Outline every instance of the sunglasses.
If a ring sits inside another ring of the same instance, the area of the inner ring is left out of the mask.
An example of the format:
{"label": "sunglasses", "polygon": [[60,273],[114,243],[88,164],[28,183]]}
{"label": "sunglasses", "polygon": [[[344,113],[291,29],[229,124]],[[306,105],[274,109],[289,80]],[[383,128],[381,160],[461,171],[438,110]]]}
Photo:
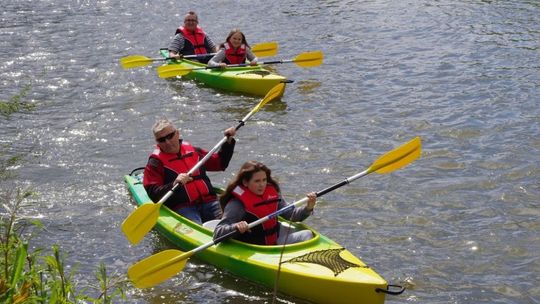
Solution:
{"label": "sunglasses", "polygon": [[183,21],[188,22],[197,22],[197,20],[195,19],[186,19]]}
{"label": "sunglasses", "polygon": [[161,143],[162,143],[173,138],[177,131],[177,130],[174,131],[162,137],[157,138],[156,140]]}

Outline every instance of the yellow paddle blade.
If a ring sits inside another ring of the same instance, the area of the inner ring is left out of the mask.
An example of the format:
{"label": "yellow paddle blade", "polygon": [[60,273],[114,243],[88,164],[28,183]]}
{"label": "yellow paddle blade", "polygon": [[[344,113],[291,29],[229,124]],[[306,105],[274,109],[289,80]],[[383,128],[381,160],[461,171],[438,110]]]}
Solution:
{"label": "yellow paddle blade", "polygon": [[269,102],[278,98],[282,96],[284,92],[285,88],[285,83],[279,83],[270,90],[254,109],[252,112],[258,111],[260,108]]}
{"label": "yellow paddle blade", "polygon": [[144,237],[153,227],[156,223],[159,215],[161,204],[157,204],[150,202],[151,203],[146,203],[140,206],[125,219],[121,225],[121,229],[131,244],[138,244]]}
{"label": "yellow paddle blade", "polygon": [[154,60],[145,56],[141,55],[130,55],[132,56],[127,56],[120,59],[120,63],[123,68],[126,69],[134,68],[139,67],[145,66],[153,62]]}
{"label": "yellow paddle blade", "polygon": [[192,70],[197,69],[205,69],[204,67],[200,68],[190,68],[184,67],[180,65],[165,65],[157,68],[157,72],[159,77],[162,78],[168,78],[177,76],[181,76],[189,74]]}
{"label": "yellow paddle blade", "polygon": [[265,43],[261,43],[254,45],[251,49],[251,51],[258,57],[265,57],[274,56],[277,54],[278,50],[278,43],[276,42],[263,42]]}
{"label": "yellow paddle blade", "polygon": [[380,157],[372,164],[368,170],[370,172],[374,172],[383,174],[391,172],[405,166],[418,158],[421,154],[421,141],[420,137],[417,137],[405,144],[391,151]]}
{"label": "yellow paddle blade", "polygon": [[300,54],[293,59],[292,62],[295,62],[298,66],[303,67],[313,67],[321,65],[323,60],[323,56],[324,56],[322,51],[315,51],[311,52],[305,52]]}
{"label": "yellow paddle blade", "polygon": [[178,273],[184,268],[188,258],[193,255],[192,251],[185,253],[179,250],[168,249],[144,259],[129,267],[128,272],[128,277],[137,288],[146,288],[154,286],[164,281]]}

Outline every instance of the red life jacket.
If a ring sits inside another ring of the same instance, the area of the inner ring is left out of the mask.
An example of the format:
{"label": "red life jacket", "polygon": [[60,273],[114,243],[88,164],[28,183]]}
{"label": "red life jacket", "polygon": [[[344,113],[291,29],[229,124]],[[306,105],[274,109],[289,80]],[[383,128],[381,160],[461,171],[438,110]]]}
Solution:
{"label": "red life jacket", "polygon": [[[242,202],[246,213],[248,214],[246,218],[248,222],[262,218],[276,211],[281,197],[273,185],[268,184],[264,192],[261,196],[255,194],[244,186],[237,186],[232,192],[233,196]],[[252,233],[245,233],[239,236],[239,239],[244,240],[248,242],[257,244],[276,245],[278,236],[278,224],[277,217],[273,217],[262,224],[263,231],[255,229],[257,226],[252,228]]]}
{"label": "red life jacket", "polygon": [[175,34],[181,33],[185,39],[183,51],[182,54],[187,54],[192,53],[196,55],[203,54],[207,54],[207,51],[205,43],[206,34],[198,25],[195,31],[188,31],[185,27],[181,26],[176,30]]}
{"label": "red life jacket", "polygon": [[[197,164],[200,159],[199,155],[190,143],[183,141],[180,147],[180,153],[165,153],[158,148],[154,150],[150,157],[158,158],[163,164],[165,173],[164,182],[166,184],[174,181],[179,173],[186,173]],[[176,202],[171,205],[168,204],[169,207],[174,208],[179,205],[193,205],[199,203],[203,203],[215,200],[216,198],[208,176],[200,168],[192,174],[193,181],[184,185],[184,189],[187,196],[187,201],[181,202]]]}
{"label": "red life jacket", "polygon": [[225,53],[225,58],[226,56],[225,62],[228,64],[241,64],[245,63],[246,59],[246,48],[245,44],[241,44],[238,49],[235,50],[229,43],[224,43]]}

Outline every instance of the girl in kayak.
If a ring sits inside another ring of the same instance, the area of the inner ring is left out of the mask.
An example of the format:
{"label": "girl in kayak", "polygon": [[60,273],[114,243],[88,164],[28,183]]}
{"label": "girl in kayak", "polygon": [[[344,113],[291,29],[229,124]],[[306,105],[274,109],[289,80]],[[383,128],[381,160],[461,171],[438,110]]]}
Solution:
{"label": "girl in kayak", "polygon": [[225,67],[229,64],[244,64],[246,61],[246,59],[250,61],[251,66],[257,65],[257,58],[252,52],[246,40],[245,35],[241,31],[237,29],[233,29],[228,35],[225,43],[223,43],[219,46],[219,50],[215,56],[211,58],[207,65],[210,67]]}
{"label": "girl in kayak", "polygon": [[[234,180],[230,182],[225,191],[220,197],[220,202],[224,210],[223,217],[214,230],[214,239],[236,230],[240,233],[235,235],[235,239],[249,243],[264,245],[278,245],[295,243],[311,239],[313,235],[310,230],[304,230],[291,233],[277,221],[276,216],[248,230],[248,224],[266,216],[289,205],[281,197],[279,185],[271,176],[271,170],[262,163],[255,161],[248,161],[242,165]],[[308,200],[306,205],[298,208],[293,208],[279,215],[291,221],[302,221],[311,214],[316,203],[316,192],[307,194]]]}

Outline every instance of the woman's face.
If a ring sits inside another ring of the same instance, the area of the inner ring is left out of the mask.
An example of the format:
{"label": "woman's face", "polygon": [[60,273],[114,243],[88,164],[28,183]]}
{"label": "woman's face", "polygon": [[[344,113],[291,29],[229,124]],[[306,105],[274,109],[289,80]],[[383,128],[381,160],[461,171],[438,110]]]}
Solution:
{"label": "woman's face", "polygon": [[255,173],[254,173],[249,181],[244,180],[242,184],[252,192],[258,195],[262,195],[267,185],[267,179],[266,172],[264,171],[259,171]]}
{"label": "woman's face", "polygon": [[238,32],[236,33],[235,33],[230,37],[229,42],[234,48],[238,48],[242,43],[242,34]]}

